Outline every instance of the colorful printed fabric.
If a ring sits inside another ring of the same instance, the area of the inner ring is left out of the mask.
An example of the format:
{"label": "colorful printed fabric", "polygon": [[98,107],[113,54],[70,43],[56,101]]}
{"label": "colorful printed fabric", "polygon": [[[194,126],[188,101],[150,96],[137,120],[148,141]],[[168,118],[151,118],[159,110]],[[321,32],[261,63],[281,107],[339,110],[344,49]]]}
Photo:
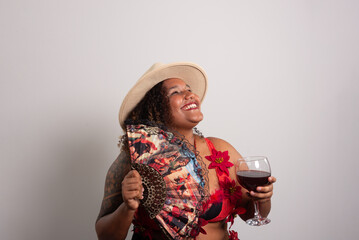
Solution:
{"label": "colorful printed fabric", "polygon": [[[162,130],[161,128],[140,124],[138,125],[127,125],[128,144],[130,151],[131,160],[133,164],[140,164],[155,169],[163,179],[165,183],[165,191],[161,194],[165,194],[165,200],[161,208],[155,213],[155,218],[166,235],[173,239],[182,239],[191,235],[194,229],[198,228],[199,216],[202,211],[202,203],[205,199],[206,194],[204,189],[205,183],[203,176],[203,168],[196,159],[195,154],[190,150],[185,142],[170,132]],[[147,222],[141,222],[141,217],[136,215],[134,223],[136,226],[141,225],[146,226]],[[145,188],[144,196],[153,188],[159,188],[162,186],[155,186],[148,184]],[[145,196],[144,200],[150,202],[154,200],[152,196]],[[147,208],[146,211],[153,211],[153,209]],[[154,177],[148,175],[149,179]]]}

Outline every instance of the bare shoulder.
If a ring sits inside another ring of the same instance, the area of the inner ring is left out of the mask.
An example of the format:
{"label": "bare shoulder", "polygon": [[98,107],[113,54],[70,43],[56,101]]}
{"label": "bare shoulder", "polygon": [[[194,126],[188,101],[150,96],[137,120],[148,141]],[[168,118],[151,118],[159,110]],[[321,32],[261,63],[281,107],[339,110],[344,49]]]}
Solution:
{"label": "bare shoulder", "polygon": [[[208,138],[213,144],[216,150],[221,152],[228,151],[228,154],[230,158],[229,161],[235,164],[236,160],[237,160],[242,157],[240,153],[228,142],[222,139],[213,137],[208,137]],[[231,179],[236,179],[235,167],[231,167],[229,170],[230,175]]]}
{"label": "bare shoulder", "polygon": [[228,151],[229,155],[231,159],[236,159],[241,157],[240,153],[228,142],[227,141],[220,138],[212,137],[208,137],[208,139],[212,142],[214,146],[217,151]]}
{"label": "bare shoulder", "polygon": [[98,219],[116,210],[119,205],[123,202],[121,193],[122,187],[122,182],[125,176],[130,170],[130,160],[128,155],[123,151],[118,157],[112,164],[109,169],[107,173],[105,182],[104,195]]}
{"label": "bare shoulder", "polygon": [[232,145],[228,142],[220,138],[214,137],[207,137],[214,145],[215,146],[218,151],[219,149],[224,147],[225,148],[232,147]]}

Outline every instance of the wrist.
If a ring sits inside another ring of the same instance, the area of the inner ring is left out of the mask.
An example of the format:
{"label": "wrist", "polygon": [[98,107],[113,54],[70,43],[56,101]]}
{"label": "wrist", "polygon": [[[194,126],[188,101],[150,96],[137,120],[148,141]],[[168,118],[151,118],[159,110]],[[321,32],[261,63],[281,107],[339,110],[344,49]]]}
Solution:
{"label": "wrist", "polygon": [[270,199],[266,198],[268,199],[263,199],[257,200],[259,204],[270,204],[271,203],[271,199],[269,198]]}
{"label": "wrist", "polygon": [[124,202],[123,202],[117,210],[120,214],[120,215],[124,216],[129,217],[132,219],[132,218],[134,215],[137,209],[134,209],[130,207]]}
{"label": "wrist", "polygon": [[129,213],[135,213],[137,209],[135,209],[129,206],[128,204],[124,203],[124,210]]}

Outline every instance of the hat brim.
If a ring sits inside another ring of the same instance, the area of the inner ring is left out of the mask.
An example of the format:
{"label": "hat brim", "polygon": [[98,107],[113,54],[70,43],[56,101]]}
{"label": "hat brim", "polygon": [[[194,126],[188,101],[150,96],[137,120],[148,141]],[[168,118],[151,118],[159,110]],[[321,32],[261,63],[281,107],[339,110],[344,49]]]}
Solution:
{"label": "hat brim", "polygon": [[122,128],[125,129],[125,125],[124,122],[128,116],[128,115],[142,99],[148,91],[158,83],[170,78],[178,78],[182,80],[191,87],[191,89],[194,93],[198,95],[202,103],[205,96],[207,88],[207,78],[206,74],[202,68],[195,64],[186,62],[179,62],[181,63],[162,64],[155,66],[156,64],[139,79],[136,83],[130,90],[125,97],[120,108],[119,117],[119,121]]}

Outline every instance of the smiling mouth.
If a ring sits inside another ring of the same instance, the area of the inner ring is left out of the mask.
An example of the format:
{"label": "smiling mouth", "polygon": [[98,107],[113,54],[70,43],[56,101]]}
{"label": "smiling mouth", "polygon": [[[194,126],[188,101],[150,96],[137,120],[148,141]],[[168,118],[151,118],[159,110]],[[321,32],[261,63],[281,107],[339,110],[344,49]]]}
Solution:
{"label": "smiling mouth", "polygon": [[197,109],[198,107],[199,106],[195,103],[193,103],[185,105],[182,109],[184,110],[188,110]]}

